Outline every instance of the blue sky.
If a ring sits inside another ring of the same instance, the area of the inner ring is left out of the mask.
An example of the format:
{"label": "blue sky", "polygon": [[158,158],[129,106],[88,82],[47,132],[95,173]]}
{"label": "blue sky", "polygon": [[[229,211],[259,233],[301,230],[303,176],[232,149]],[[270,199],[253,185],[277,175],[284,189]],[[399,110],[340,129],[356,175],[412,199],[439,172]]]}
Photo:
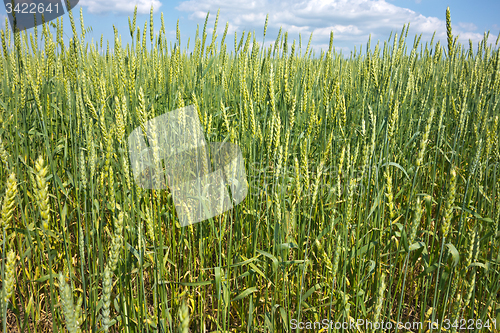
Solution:
{"label": "blue sky", "polygon": [[[217,34],[220,41],[227,21],[229,25],[227,41],[229,50],[234,49],[234,32],[238,33],[238,39],[243,31],[255,31],[258,42],[262,42],[263,31],[266,15],[270,14],[266,38],[266,46],[274,42],[280,27],[289,33],[289,44],[301,34],[304,50],[311,33],[313,33],[312,45],[315,51],[328,48],[330,31],[334,31],[334,46],[346,54],[363,44],[363,51],[371,33],[372,48],[378,40],[382,42],[387,39],[392,30],[399,34],[404,24],[410,22],[409,43],[412,44],[415,34],[422,34],[422,42],[429,41],[436,30],[436,39],[446,44],[445,10],[450,5],[453,31],[454,35],[459,34],[459,41],[468,46],[468,39],[472,40],[475,47],[483,37],[484,32],[490,30],[488,42],[494,45],[500,30],[500,0],[477,0],[473,2],[464,0],[298,0],[199,0],[177,1],[143,0],[128,1],[124,0],[81,0],[73,10],[79,32],[79,12],[82,7],[85,26],[93,29],[92,33],[87,34],[88,42],[93,37],[95,42],[100,39],[101,34],[113,44],[113,25],[116,26],[124,44],[131,41],[128,25],[128,16],[132,17],[135,4],[138,8],[137,25],[143,29],[145,21],[149,19],[149,12],[152,4],[154,9],[154,28],[157,33],[161,25],[160,15],[163,11],[168,40],[175,42],[175,30],[178,19],[181,33],[181,46],[186,47],[189,37],[192,50],[197,25],[202,29],[207,12],[211,12],[208,23],[208,39],[210,40],[217,11],[220,10]],[[71,35],[68,16],[64,14],[64,25],[66,34]],[[3,6],[0,11],[0,18],[5,22],[6,12]]]}

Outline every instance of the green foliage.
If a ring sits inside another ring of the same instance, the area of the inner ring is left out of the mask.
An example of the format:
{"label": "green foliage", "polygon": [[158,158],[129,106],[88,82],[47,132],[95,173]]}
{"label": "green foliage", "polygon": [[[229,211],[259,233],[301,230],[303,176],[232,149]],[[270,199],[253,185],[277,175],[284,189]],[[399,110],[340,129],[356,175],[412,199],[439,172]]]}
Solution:
{"label": "green foliage", "polygon": [[[112,52],[93,42],[87,43],[84,25],[77,36],[72,14],[73,39],[64,45],[58,20],[56,41],[45,24],[43,51],[22,32],[13,41],[8,26],[1,32],[3,53],[0,57],[0,189],[2,197],[2,279],[6,289],[2,318],[3,327],[38,330],[94,332],[102,328],[114,332],[235,331],[293,331],[292,318],[303,322],[330,319],[337,323],[358,319],[389,322],[429,322],[473,318],[493,326],[499,315],[500,265],[500,153],[498,124],[500,92],[499,52],[482,41],[476,54],[453,42],[448,10],[448,56],[444,60],[440,43],[419,45],[420,36],[407,54],[407,32],[363,55],[355,52],[348,58],[336,51],[332,34],[328,51],[315,58],[309,40],[305,55],[287,41],[288,34],[280,32],[275,44],[267,49],[243,33],[233,52],[226,52],[226,44],[217,45],[215,36],[206,44],[206,20],[202,36],[196,39],[193,53],[181,48],[179,30],[174,44],[168,43],[163,28],[146,43],[147,21],[141,34],[135,13],[128,25],[133,44],[124,47],[116,36]],[[245,159],[249,189],[247,198],[232,211],[181,229],[169,190],[144,190],[136,185],[130,170],[126,136],[155,117],[183,105],[196,105],[208,141],[230,141],[239,145]],[[14,270],[14,253],[20,258]]]}

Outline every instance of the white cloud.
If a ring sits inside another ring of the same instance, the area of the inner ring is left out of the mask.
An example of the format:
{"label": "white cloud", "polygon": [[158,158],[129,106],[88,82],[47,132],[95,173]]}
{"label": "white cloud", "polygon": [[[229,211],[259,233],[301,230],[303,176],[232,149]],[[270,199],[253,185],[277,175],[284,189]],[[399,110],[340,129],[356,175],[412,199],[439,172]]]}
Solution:
{"label": "white cloud", "polygon": [[[474,49],[476,49],[479,42],[483,40],[484,38],[484,34],[474,33],[470,32],[467,32],[459,34],[459,41],[463,44],[464,44],[466,48],[468,48],[469,42],[470,39],[473,43]],[[497,36],[493,35],[490,33],[487,40],[487,45],[492,44],[494,47],[496,40]]]}
{"label": "white cloud", "polygon": [[104,1],[100,0],[80,0],[79,4],[84,7],[87,7],[88,11],[93,14],[103,14],[112,13],[125,14],[129,14],[133,13],[136,5],[137,7],[138,14],[146,14],[150,13],[151,5],[153,5],[153,12],[157,13],[162,4],[159,0],[137,0],[133,1],[113,0],[108,0]]}
{"label": "white cloud", "polygon": [[472,31],[477,30],[477,26],[474,24],[473,23],[459,22],[458,24],[461,28],[465,30]]}
{"label": "white cloud", "polygon": [[[231,30],[244,31],[256,31],[258,37],[262,36],[266,15],[269,14],[269,19],[267,35],[267,40],[275,38],[280,27],[289,32],[289,38],[298,40],[298,34],[302,34],[302,44],[306,46],[311,31],[313,35],[312,43],[315,49],[320,45],[328,46],[330,31],[334,31],[334,45],[338,48],[348,49],[352,50],[354,45],[366,44],[371,33],[372,46],[379,40],[386,40],[392,30],[399,35],[404,24],[410,23],[410,32],[408,37],[412,40],[415,34],[422,34],[422,41],[429,41],[433,33],[436,32],[435,42],[440,39],[442,43],[446,40],[446,26],[445,21],[435,17],[427,17],[409,9],[397,6],[384,0],[234,0],[230,1],[214,0],[188,0],[180,3],[176,9],[189,13],[189,18],[198,21],[206,17],[207,12],[210,12],[209,25],[213,26],[217,10],[220,9],[218,32],[219,36],[228,20],[230,24]],[[459,41],[468,43],[468,37],[476,43],[484,37],[480,34],[469,33],[477,28],[473,23],[459,23],[458,27],[453,25],[453,34],[460,34]]]}

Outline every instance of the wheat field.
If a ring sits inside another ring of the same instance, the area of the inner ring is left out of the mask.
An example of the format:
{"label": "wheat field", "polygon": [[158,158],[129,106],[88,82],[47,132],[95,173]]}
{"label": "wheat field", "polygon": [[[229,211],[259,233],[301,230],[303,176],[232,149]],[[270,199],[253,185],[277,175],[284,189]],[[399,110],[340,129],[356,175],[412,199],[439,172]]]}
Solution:
{"label": "wheat field", "polygon": [[[167,40],[162,16],[160,33],[154,34],[152,13],[143,26],[137,24],[137,10],[129,21],[131,44],[124,45],[116,28],[113,46],[87,39],[81,10],[78,30],[72,12],[67,15],[74,34],[69,42],[63,40],[63,18],[27,32],[13,33],[8,24],[1,31],[0,82],[1,320],[2,332],[293,332],[300,330],[362,332],[395,331],[399,323],[421,323],[421,327],[399,327],[399,332],[458,331],[465,329],[495,333],[500,324],[500,153],[498,124],[500,112],[500,53],[498,45],[487,45],[488,32],[475,51],[472,43],[461,45],[451,29],[450,11],[446,11],[448,45],[408,38],[409,24],[373,49],[370,42],[347,57],[335,50],[333,33],[329,49],[316,54],[309,43],[288,40],[288,33],[281,30],[269,48],[258,43],[254,31],[234,35],[234,47],[226,25],[221,38],[217,35],[217,18],[212,37],[207,38],[207,22],[194,38],[194,52],[188,52],[190,41],[181,43],[178,26],[176,40]],[[133,180],[126,137],[134,130],[159,115],[189,105],[196,107],[207,141],[235,142],[243,153],[248,182],[248,196],[230,212],[181,228],[170,191],[143,189]],[[352,322],[365,322],[353,331]],[[385,329],[369,324],[385,323]]]}

